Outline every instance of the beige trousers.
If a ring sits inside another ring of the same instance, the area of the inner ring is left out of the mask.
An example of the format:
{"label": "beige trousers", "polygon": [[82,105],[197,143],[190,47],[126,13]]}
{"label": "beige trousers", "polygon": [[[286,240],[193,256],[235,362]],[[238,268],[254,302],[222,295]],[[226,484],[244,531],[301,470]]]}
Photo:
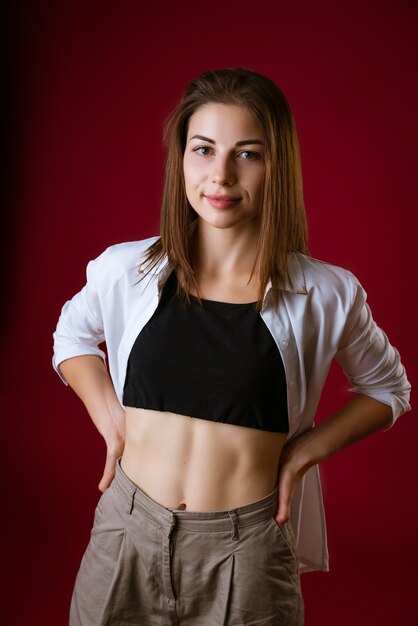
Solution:
{"label": "beige trousers", "polygon": [[118,461],[114,481],[100,498],[95,513],[94,527],[77,576],[71,604],[70,626],[172,626],[302,626],[304,619],[298,567],[290,522],[280,526],[273,519],[277,509],[277,488],[261,500],[230,510],[210,512],[185,511],[163,507],[146,495],[125,475]]}

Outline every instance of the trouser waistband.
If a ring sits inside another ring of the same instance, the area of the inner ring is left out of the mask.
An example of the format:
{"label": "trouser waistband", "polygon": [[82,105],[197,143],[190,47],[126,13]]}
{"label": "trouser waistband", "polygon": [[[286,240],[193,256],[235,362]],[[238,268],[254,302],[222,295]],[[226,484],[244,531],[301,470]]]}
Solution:
{"label": "trouser waistband", "polygon": [[134,484],[124,472],[118,459],[116,466],[116,472],[111,487],[115,492],[126,504],[130,513],[136,508],[159,524],[171,526],[173,521],[173,515],[176,517],[176,528],[193,531],[224,531],[231,528],[231,518],[238,527],[244,527],[253,525],[275,515],[278,507],[278,490],[277,485],[272,492],[261,499],[245,505],[231,509],[216,511],[191,511],[169,508],[159,504],[143,492],[138,486]]}

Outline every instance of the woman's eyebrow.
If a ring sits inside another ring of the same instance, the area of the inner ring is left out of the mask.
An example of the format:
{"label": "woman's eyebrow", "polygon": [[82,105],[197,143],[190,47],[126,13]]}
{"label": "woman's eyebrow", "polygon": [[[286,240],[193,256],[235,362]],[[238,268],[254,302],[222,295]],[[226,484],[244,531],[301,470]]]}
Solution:
{"label": "woman's eyebrow", "polygon": [[[237,141],[235,145],[238,146],[248,145],[250,144],[263,145],[262,141],[258,139],[247,139],[243,140]],[[216,145],[216,144],[215,140],[209,138],[201,135],[195,135],[191,137],[189,141],[193,139],[199,139],[213,144]]]}

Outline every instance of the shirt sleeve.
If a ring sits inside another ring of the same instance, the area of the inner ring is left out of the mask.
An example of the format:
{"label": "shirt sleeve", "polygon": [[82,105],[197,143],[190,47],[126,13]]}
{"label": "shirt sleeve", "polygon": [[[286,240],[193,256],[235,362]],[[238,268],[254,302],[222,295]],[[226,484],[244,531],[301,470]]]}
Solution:
{"label": "shirt sleeve", "polygon": [[390,406],[393,414],[392,421],[388,427],[392,426],[398,417],[410,409],[409,401],[411,388],[397,350],[391,345],[387,336],[382,329],[378,327],[373,319],[370,308],[366,300],[367,294],[356,278],[349,272],[352,281],[353,289],[353,300],[335,358],[342,368],[351,385],[349,391],[369,396]]}
{"label": "shirt sleeve", "polygon": [[97,289],[97,267],[101,257],[96,258],[87,265],[87,281],[84,287],[70,300],[65,303],[61,311],[56,329],[53,335],[54,345],[54,352],[52,362],[55,370],[66,385],[68,384],[58,367],[64,360],[81,355],[96,355],[106,360],[105,352],[98,347],[104,340],[104,332],[100,301]]}

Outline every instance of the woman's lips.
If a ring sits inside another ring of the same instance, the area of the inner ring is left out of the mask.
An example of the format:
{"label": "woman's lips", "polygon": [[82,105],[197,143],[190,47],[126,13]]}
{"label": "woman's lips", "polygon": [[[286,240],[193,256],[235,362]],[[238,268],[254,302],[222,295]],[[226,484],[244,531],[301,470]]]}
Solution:
{"label": "woman's lips", "polygon": [[220,195],[210,194],[205,196],[211,205],[216,208],[228,208],[240,202],[241,198],[236,196],[226,195]]}

